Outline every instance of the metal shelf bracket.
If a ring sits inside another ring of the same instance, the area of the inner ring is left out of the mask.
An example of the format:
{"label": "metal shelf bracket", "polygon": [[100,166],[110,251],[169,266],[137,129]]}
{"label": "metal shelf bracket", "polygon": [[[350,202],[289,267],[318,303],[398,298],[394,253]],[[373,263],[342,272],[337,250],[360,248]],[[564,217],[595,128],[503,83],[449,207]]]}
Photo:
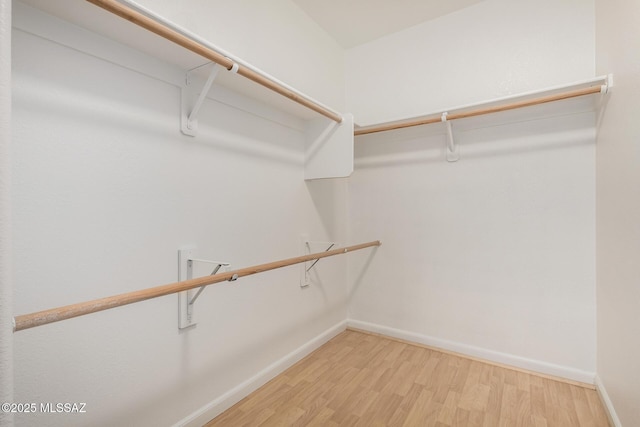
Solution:
{"label": "metal shelf bracket", "polygon": [[445,124],[447,135],[447,146],[446,157],[447,161],[451,162],[455,162],[459,160],[459,154],[457,145],[455,143],[452,126],[451,122],[447,120],[448,112],[443,112],[441,117],[441,121]]}
{"label": "metal shelf bracket", "polygon": [[607,74],[605,82],[602,86],[601,84],[600,99],[597,108],[596,129],[600,130],[600,125],[604,116],[605,112],[610,96],[614,84],[613,81],[613,74]]}
{"label": "metal shelf bracket", "polygon": [[[198,289],[181,292],[178,294],[179,298],[179,329],[182,330],[196,325],[193,314],[194,308],[194,304],[207,286],[203,286]],[[210,275],[215,275],[223,266],[227,271],[231,263],[193,258],[193,249],[179,250],[179,281],[188,280],[193,279],[193,266],[195,262],[216,265]],[[236,280],[232,278],[230,281]]]}
{"label": "metal shelf bracket", "polygon": [[[316,259],[313,261],[306,262],[301,265],[301,276],[300,287],[307,287],[311,284],[311,280],[310,273],[320,259]],[[306,236],[302,236],[303,250],[304,254],[308,254],[312,252],[311,249],[311,244],[321,244],[325,247],[324,252],[331,250],[338,243],[334,242],[330,242],[308,241]]]}
{"label": "metal shelf bracket", "polygon": [[212,65],[209,75],[201,90],[198,91],[193,73],[198,67],[188,71],[185,76],[185,82],[181,89],[181,130],[183,134],[190,136],[197,136],[198,124],[197,117],[200,109],[217,75],[221,68],[219,64],[211,63]]}

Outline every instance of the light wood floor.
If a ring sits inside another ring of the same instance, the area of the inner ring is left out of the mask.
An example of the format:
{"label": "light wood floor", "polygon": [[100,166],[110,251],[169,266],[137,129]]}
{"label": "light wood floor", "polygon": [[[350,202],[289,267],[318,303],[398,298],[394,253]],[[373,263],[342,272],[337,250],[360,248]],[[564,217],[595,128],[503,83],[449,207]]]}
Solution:
{"label": "light wood floor", "polygon": [[480,362],[381,337],[347,330],[210,422],[205,426],[439,426],[571,427],[576,426],[602,427],[609,426],[606,415],[595,390]]}

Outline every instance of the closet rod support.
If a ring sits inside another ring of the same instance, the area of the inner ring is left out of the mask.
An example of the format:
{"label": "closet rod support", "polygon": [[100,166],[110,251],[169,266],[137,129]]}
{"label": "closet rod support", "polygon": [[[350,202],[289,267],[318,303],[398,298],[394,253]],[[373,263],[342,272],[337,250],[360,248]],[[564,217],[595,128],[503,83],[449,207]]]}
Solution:
{"label": "closet rod support", "polygon": [[[193,259],[188,261],[190,262],[197,261],[201,261],[209,263],[215,263],[216,265],[215,269],[208,275],[213,276],[218,272],[221,267],[225,266],[225,267],[230,265],[229,263],[211,262],[212,261],[202,260]],[[197,299],[199,297],[206,287],[207,286],[203,286],[199,288],[199,289],[193,297],[189,300],[188,305],[188,313],[191,314],[193,305]]]}
{"label": "closet rod support", "polygon": [[[206,286],[202,285],[196,290],[187,290],[179,293],[178,304],[178,329],[185,330],[196,325],[194,317],[194,306],[196,301],[204,290]],[[194,249],[184,249],[179,251],[179,280],[193,280],[194,262],[216,265],[208,276],[215,276],[223,266],[227,270],[231,263],[194,258],[193,253]]]}
{"label": "closet rod support", "polygon": [[[182,99],[181,130],[185,135],[194,136],[197,134],[198,124],[197,117],[201,107],[221,67],[217,63],[212,63],[212,68],[206,81],[203,86],[201,91],[197,94],[190,71],[186,73],[185,81],[185,85],[182,89]],[[193,103],[192,107],[189,106]]]}
{"label": "closet rod support", "polygon": [[441,121],[445,124],[446,130],[447,143],[446,156],[447,161],[451,162],[455,162],[459,160],[458,148],[455,143],[451,121],[447,120],[448,112],[443,112],[441,116]]}
{"label": "closet rod support", "polygon": [[613,74],[608,74],[605,79],[604,83],[600,88],[600,97],[597,108],[596,129],[599,129],[604,116],[605,112],[612,89],[614,83],[613,80]]}
{"label": "closet rod support", "polygon": [[606,76],[605,85],[604,83],[601,87],[601,93],[603,94],[607,94],[611,91],[609,90],[614,86],[613,75],[611,73]]}
{"label": "closet rod support", "polygon": [[[319,259],[316,259],[309,268],[306,269],[307,274],[317,263],[318,263]],[[335,246],[335,243],[331,243],[330,246],[323,252],[327,252],[328,251]],[[308,245],[308,242],[307,243]]]}

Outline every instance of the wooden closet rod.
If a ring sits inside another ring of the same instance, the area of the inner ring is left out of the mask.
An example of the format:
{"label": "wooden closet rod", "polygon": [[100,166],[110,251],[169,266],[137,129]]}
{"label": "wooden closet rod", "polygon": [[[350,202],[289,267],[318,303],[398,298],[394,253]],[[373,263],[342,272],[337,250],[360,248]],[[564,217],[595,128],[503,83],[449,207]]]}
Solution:
{"label": "wooden closet rod", "polygon": [[381,246],[381,241],[369,242],[328,251],[300,256],[254,266],[205,277],[182,281],[113,296],[84,302],[18,316],[14,318],[15,323],[14,331],[19,331],[71,318],[130,304],[199,287],[236,279],[242,277],[309,261],[329,257],[375,246]]}
{"label": "wooden closet rod", "polygon": [[190,38],[173,29],[166,26],[120,3],[116,0],[86,0],[89,2],[125,19],[191,51],[230,70],[235,66],[238,67],[236,72],[241,75],[326,117],[338,123],[342,122],[342,116],[280,84],[269,79],[248,67],[236,63],[231,59],[197,41]]}
{"label": "wooden closet rod", "polygon": [[[447,120],[452,120],[488,114],[520,108],[581,96],[598,93],[602,92],[602,85],[594,86],[541,97],[518,101],[512,103],[482,108],[463,112],[447,114]],[[435,123],[441,122],[441,114],[436,117],[428,117],[399,122],[394,122],[357,129],[353,132],[355,136],[392,130]]]}

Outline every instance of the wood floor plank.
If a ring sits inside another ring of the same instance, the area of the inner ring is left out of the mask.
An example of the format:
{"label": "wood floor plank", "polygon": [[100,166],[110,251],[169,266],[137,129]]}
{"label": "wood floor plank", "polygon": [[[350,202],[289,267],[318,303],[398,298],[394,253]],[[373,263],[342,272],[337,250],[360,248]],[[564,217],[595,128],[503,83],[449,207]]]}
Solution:
{"label": "wood floor plank", "polygon": [[504,380],[504,373],[502,369],[492,366],[491,371],[491,375],[489,395],[486,412],[489,415],[485,417],[484,422],[486,426],[497,425],[499,419],[502,406],[503,390],[505,385]]}
{"label": "wood floor plank", "polygon": [[442,358],[438,364],[430,382],[427,383],[426,387],[431,388],[435,390],[433,399],[437,402],[444,404],[445,401],[450,389],[452,382],[457,370],[457,367],[449,362],[448,358]]}
{"label": "wood floor plank", "polygon": [[360,418],[362,418],[372,407],[373,403],[378,399],[379,393],[375,391],[368,389],[366,392],[353,408],[351,413]]}
{"label": "wood floor plank", "polygon": [[403,425],[404,422],[408,416],[408,412],[400,407],[396,409],[396,410],[391,418],[389,422],[389,425],[395,426],[399,426]]}
{"label": "wood floor plank", "polygon": [[301,427],[304,425],[311,427],[322,427],[330,425],[330,424],[337,425],[336,423],[330,421],[330,418],[334,415],[334,411],[329,408],[325,407],[313,418],[307,424],[293,423]]}
{"label": "wood floor plank", "polygon": [[609,419],[600,398],[600,397],[595,389],[592,393],[590,390],[584,390],[592,413],[597,426],[609,426]]}
{"label": "wood floor plank", "polygon": [[532,416],[532,419],[531,417],[533,427],[548,427],[548,425],[545,417]]}
{"label": "wood floor plank", "polygon": [[450,389],[459,393],[461,393],[468,378],[470,368],[472,364],[472,361],[468,359],[454,358],[455,363],[452,364],[456,369],[453,377],[450,384]]}
{"label": "wood floor plank", "polygon": [[259,424],[253,424],[261,427],[274,427],[289,426],[293,424],[305,414],[305,410],[302,409],[295,406],[288,406],[285,410],[279,411],[274,415],[268,418]]}
{"label": "wood floor plank", "polygon": [[516,391],[517,395],[516,418],[516,426],[531,427],[531,406],[530,393],[522,390],[519,387]]}
{"label": "wood floor plank", "polygon": [[415,375],[412,364],[407,359],[398,366],[393,368],[393,372],[391,378],[381,391],[383,393],[390,394],[394,393],[404,397],[409,391],[411,387],[414,383]]}
{"label": "wood floor plank", "polygon": [[545,418],[546,412],[544,389],[543,385],[531,385],[530,389],[531,397],[531,408],[532,416],[540,418]]}
{"label": "wood floor plank", "polygon": [[437,421],[445,425],[450,426],[452,425],[457,409],[458,403],[460,399],[460,395],[456,391],[450,390],[447,394],[445,401],[438,415]]}
{"label": "wood floor plank", "polygon": [[500,410],[500,419],[511,420],[514,425],[517,418],[517,407],[518,403],[517,386],[507,383],[504,386]]}
{"label": "wood floor plank", "polygon": [[314,381],[329,370],[331,365],[327,359],[313,359],[308,361],[307,367],[299,372],[295,375],[290,375],[290,380],[286,383],[294,387],[300,381],[314,382]]}
{"label": "wood floor plank", "polygon": [[340,406],[336,408],[335,413],[331,420],[336,422],[339,424],[343,424],[347,418],[351,416],[356,408],[360,403],[364,399],[366,399],[368,390],[362,387],[357,387],[349,397],[350,398],[342,400]]}
{"label": "wood floor plank", "polygon": [[397,361],[404,350],[407,346],[407,344],[404,344],[396,341],[392,341],[389,346],[391,351],[387,353],[386,357],[385,355],[385,360],[393,362]]}
{"label": "wood floor plank", "polygon": [[459,407],[457,407],[452,421],[451,426],[456,427],[468,427],[469,425],[469,421],[470,413],[468,410],[462,409]]}
{"label": "wood floor plank", "polygon": [[557,389],[556,383],[547,379],[543,379],[543,386],[545,410],[545,417],[549,426],[561,426],[560,402]]}
{"label": "wood floor plank", "polygon": [[581,427],[596,427],[596,423],[594,415],[591,410],[590,406],[583,388],[572,386],[570,388],[571,395],[575,408],[579,423]]}
{"label": "wood floor plank", "polygon": [[413,426],[426,426],[430,424],[434,425],[436,421],[442,405],[433,400],[433,391],[427,389],[423,389],[416,402],[411,409],[403,425],[408,427]]}
{"label": "wood floor plank", "polygon": [[[411,409],[415,404],[423,389],[423,387],[415,383],[412,383],[410,388],[404,397],[398,409],[399,409],[405,412],[407,417]],[[398,424],[401,425],[402,423]]]}
{"label": "wood floor plank", "polygon": [[265,421],[272,417],[276,414],[276,411],[270,408],[265,408],[256,415],[258,416],[254,416],[250,414],[247,414],[236,423],[232,422],[228,425],[235,425],[243,427],[253,425],[259,425]]}
{"label": "wood floor plank", "polygon": [[482,427],[484,424],[485,412],[472,409],[469,412],[468,426],[471,427]]}
{"label": "wood floor plank", "polygon": [[479,362],[482,366],[482,368],[479,380],[480,383],[486,385],[490,386],[491,382],[492,372],[493,366],[491,365],[480,362]]}
{"label": "wood floor plank", "polygon": [[475,409],[482,412],[486,411],[490,392],[490,385],[486,384],[481,384],[480,382],[483,371],[481,362],[473,361],[470,366],[466,381],[462,390],[460,402],[457,406],[462,409],[469,410]]}
{"label": "wood floor plank", "polygon": [[[366,371],[355,368],[350,368],[345,374],[340,382],[340,386],[328,391],[325,395],[328,400],[327,406],[337,411],[340,406],[347,400],[349,400],[366,373]],[[337,381],[333,382],[337,384]]]}
{"label": "wood floor plank", "polygon": [[580,427],[580,422],[577,415],[575,403],[570,389],[571,385],[563,383],[556,383],[559,390],[560,405],[561,405],[564,424],[568,426],[573,426]]}
{"label": "wood floor plank", "polygon": [[530,390],[530,375],[526,373],[522,372],[516,372],[516,377],[518,389],[523,391],[525,392],[529,392]]}
{"label": "wood floor plank", "polygon": [[394,394],[389,395],[380,393],[372,405],[369,411],[364,414],[356,425],[361,426],[385,425],[392,418],[396,408],[401,404],[402,397]]}
{"label": "wood floor plank", "polygon": [[414,381],[416,383],[425,386],[430,383],[434,372],[438,365],[441,358],[434,355],[435,356],[426,360],[419,373]]}
{"label": "wood floor plank", "polygon": [[247,426],[366,426],[451,427],[455,426],[486,427],[609,427],[605,410],[596,391],[572,382],[565,382],[494,364],[486,364],[477,360],[383,337],[347,330],[208,423],[207,427],[228,426],[238,427]]}

